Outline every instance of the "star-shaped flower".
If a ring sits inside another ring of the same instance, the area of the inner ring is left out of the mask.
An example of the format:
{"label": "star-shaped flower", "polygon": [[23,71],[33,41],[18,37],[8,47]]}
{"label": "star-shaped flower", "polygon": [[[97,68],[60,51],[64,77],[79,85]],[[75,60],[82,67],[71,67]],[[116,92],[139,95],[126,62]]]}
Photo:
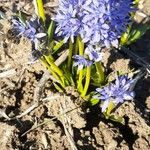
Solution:
{"label": "star-shaped flower", "polygon": [[111,83],[103,88],[98,88],[96,89],[97,95],[95,96],[94,97],[99,99],[103,101],[102,110],[102,112],[104,112],[108,106],[110,101],[111,101],[115,104],[117,105],[119,103],[123,103],[125,99],[126,100],[130,100],[133,99],[135,95],[133,91],[130,88],[134,81],[135,80],[130,79],[125,75],[121,76],[119,76],[115,81],[115,83]]}

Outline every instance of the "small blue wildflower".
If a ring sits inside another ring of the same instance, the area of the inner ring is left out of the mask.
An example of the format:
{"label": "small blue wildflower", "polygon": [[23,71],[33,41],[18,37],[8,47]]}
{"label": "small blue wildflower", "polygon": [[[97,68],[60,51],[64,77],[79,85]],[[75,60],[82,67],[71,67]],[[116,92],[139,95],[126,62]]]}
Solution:
{"label": "small blue wildflower", "polygon": [[26,24],[22,22],[23,21],[19,18],[14,18],[15,19],[12,19],[13,30],[14,29],[16,35],[18,36],[22,36],[26,30]]}
{"label": "small blue wildflower", "polygon": [[15,18],[17,19],[12,19],[13,28],[16,32],[17,36],[22,36],[26,37],[32,41],[36,41],[36,39],[39,39],[45,36],[47,35],[44,32],[43,34],[43,29],[38,18],[32,18],[28,21],[25,22],[25,23],[20,20],[22,19],[18,18]]}
{"label": "small blue wildflower", "polygon": [[74,60],[74,64],[73,65],[74,67],[78,66],[78,70],[82,70],[83,68],[84,67],[92,65],[93,62],[86,59],[82,56],[78,55],[74,55],[76,56],[73,56]]}
{"label": "small blue wildflower", "polygon": [[32,40],[30,41],[34,41],[35,39],[39,39],[47,35],[45,34],[47,33],[43,33],[43,28],[38,18],[37,17],[35,18],[31,18],[27,23],[27,29],[25,33],[23,34],[30,39]]}
{"label": "small blue wildflower", "polygon": [[95,96],[94,97],[99,99],[105,102],[103,104],[102,107],[102,112],[104,112],[108,106],[110,101],[111,101],[115,104],[122,103],[125,101],[123,100],[129,100],[133,99],[135,95],[133,91],[130,88],[132,84],[135,81],[131,79],[130,79],[125,75],[121,76],[116,78],[115,83],[111,83],[107,86],[105,86],[105,87],[101,89],[102,88],[97,88],[96,91],[97,91],[97,95]]}
{"label": "small blue wildflower", "polygon": [[31,54],[30,56],[30,60],[32,63],[36,61],[36,60],[42,56],[42,54],[41,50],[45,48],[46,38],[46,33],[43,32],[43,28],[41,24],[40,23],[39,19],[37,17],[35,18],[31,18],[29,21],[23,22],[22,21],[20,18],[16,18],[12,19],[13,28],[17,36],[23,36],[31,40],[32,46]]}
{"label": "small blue wildflower", "polygon": [[90,60],[94,62],[92,63],[97,62],[98,62],[102,60],[102,52],[100,52],[100,48],[93,49],[95,48],[91,45],[89,45],[85,50],[85,54],[88,55]]}

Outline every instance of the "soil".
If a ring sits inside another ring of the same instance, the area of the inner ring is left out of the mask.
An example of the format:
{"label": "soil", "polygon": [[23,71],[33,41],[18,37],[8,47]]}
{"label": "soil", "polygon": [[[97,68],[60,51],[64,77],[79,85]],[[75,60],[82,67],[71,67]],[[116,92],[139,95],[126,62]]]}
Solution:
{"label": "soil", "polygon": [[[0,101],[0,144],[2,150],[20,150],[24,149],[39,150],[73,150],[77,149],[86,150],[145,150],[150,149],[150,82],[149,71],[140,78],[134,88],[136,95],[135,99],[132,101],[127,101],[115,110],[116,115],[123,116],[125,120],[125,125],[105,119],[100,113],[100,106],[87,107],[86,102],[78,97],[78,93],[70,87],[68,87],[67,93],[57,93],[54,89],[49,78],[46,79],[46,70],[38,61],[34,64],[29,61],[31,44],[28,40],[24,38],[18,39],[13,36],[10,31],[10,17],[18,11],[16,10],[21,10],[29,15],[34,13],[33,4],[31,1],[27,0],[17,1],[5,0],[0,3],[0,13],[5,14],[5,19],[0,19]],[[107,78],[111,81],[115,76],[114,70],[124,73],[136,71],[144,68],[143,64],[137,63],[137,61],[125,53],[115,50],[109,51],[104,50],[104,56],[103,65],[107,68],[106,73],[114,72]],[[149,59],[147,59],[150,54],[150,31],[148,31],[145,36],[130,47],[137,56],[140,56],[139,49],[143,52],[142,57],[144,62],[148,63]],[[56,0],[45,0],[45,8],[47,14],[53,14],[58,4]],[[149,7],[149,0],[142,0],[140,7],[140,11],[144,13],[146,16],[150,16]],[[129,74],[133,77],[133,72]],[[136,15],[137,19],[139,14]]]}

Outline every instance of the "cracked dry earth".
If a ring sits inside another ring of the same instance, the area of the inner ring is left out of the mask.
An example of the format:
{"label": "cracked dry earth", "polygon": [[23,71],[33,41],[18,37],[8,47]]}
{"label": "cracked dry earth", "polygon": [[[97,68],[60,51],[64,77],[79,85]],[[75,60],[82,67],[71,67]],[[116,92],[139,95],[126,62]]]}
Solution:
{"label": "cracked dry earth", "polygon": [[[96,106],[88,108],[82,99],[79,99],[76,91],[68,87],[67,93],[62,93],[58,94],[54,89],[49,78],[48,77],[42,87],[42,94],[36,95],[41,82],[46,70],[40,63],[30,64],[28,59],[29,57],[31,46],[30,42],[26,39],[22,38],[19,40],[15,38],[9,33],[10,27],[9,19],[11,15],[20,9],[29,14],[33,14],[33,2],[26,0],[19,1],[15,0],[13,1],[5,1],[0,4],[0,10],[7,16],[5,20],[0,20],[0,144],[2,150],[20,150],[24,149],[39,150],[73,150],[71,149],[91,150],[149,150],[150,148],[150,81],[148,76],[143,76],[137,83],[135,87],[136,96],[134,101],[130,102],[126,102],[117,109],[115,113],[118,115],[123,116],[125,120],[125,125],[106,120],[100,114],[100,110],[99,106]],[[114,51],[104,51],[105,58],[103,61],[104,66],[107,67],[107,72],[110,72],[114,70],[120,71],[124,73],[139,69],[142,67],[124,54]],[[150,43],[149,33],[147,33],[144,38],[138,41],[137,45],[133,45],[133,48],[137,48],[139,43],[142,43],[140,49],[144,51],[146,45],[147,51],[150,51],[150,46],[147,44]],[[57,5],[58,5],[57,1],[46,0],[45,3],[46,12],[54,12]],[[149,13],[149,0],[144,0],[142,9],[146,15]],[[110,81],[114,79],[113,73],[109,78]],[[43,121],[46,123],[42,125]]]}

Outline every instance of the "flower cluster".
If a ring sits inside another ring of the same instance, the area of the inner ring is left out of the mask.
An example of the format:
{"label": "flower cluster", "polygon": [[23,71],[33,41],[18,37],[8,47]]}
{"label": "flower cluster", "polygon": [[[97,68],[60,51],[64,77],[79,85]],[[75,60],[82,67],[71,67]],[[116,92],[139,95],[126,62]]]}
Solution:
{"label": "flower cluster", "polygon": [[19,36],[23,36],[29,39],[30,39],[30,40],[32,44],[31,59],[30,57],[31,62],[33,62],[39,58],[41,57],[42,53],[40,50],[40,48],[43,42],[42,38],[45,37],[46,37],[46,32],[45,34],[42,26],[38,18],[36,17],[34,18],[32,18],[28,21],[24,22],[19,18],[13,18],[12,21],[13,29],[16,35]]}
{"label": "flower cluster", "polygon": [[58,21],[58,25],[55,32],[58,33],[59,36],[63,36],[65,37],[64,39],[65,43],[70,37],[72,40],[73,43],[74,41],[74,36],[77,36],[79,33],[83,25],[82,22],[82,16],[83,18],[80,8],[81,10],[81,7],[84,3],[85,0],[69,0],[63,1],[65,0],[59,0],[59,9],[58,9],[56,17],[54,19],[57,23]]}
{"label": "flower cluster", "polygon": [[43,27],[42,27],[38,18],[32,18],[28,21],[24,22],[19,18],[15,18],[13,19],[12,20],[13,28],[17,36],[22,36],[26,37],[32,41],[36,41],[36,39],[39,39],[47,35],[44,33],[43,32]]}
{"label": "flower cluster", "polygon": [[60,36],[61,36],[65,37],[65,41],[67,41],[69,37],[74,41],[73,38],[75,36],[80,35],[85,43],[87,42],[93,44],[91,45],[99,44],[102,46],[110,47],[111,45],[117,47],[118,45],[118,39],[121,35],[126,29],[126,25],[129,23],[130,19],[130,12],[133,11],[132,4],[132,0],[79,0],[59,0],[59,9],[57,14],[54,20],[58,23],[58,28],[57,26],[56,32]]}
{"label": "flower cluster", "polygon": [[115,83],[111,83],[107,86],[105,86],[105,87],[101,89],[102,88],[97,88],[96,91],[97,91],[97,95],[94,97],[99,99],[103,101],[104,101],[102,108],[102,112],[104,112],[108,106],[110,101],[111,101],[115,104],[122,103],[125,101],[123,100],[130,100],[134,98],[134,93],[131,89],[130,91],[131,84],[135,81],[131,79],[130,79],[125,75],[116,78]]}

